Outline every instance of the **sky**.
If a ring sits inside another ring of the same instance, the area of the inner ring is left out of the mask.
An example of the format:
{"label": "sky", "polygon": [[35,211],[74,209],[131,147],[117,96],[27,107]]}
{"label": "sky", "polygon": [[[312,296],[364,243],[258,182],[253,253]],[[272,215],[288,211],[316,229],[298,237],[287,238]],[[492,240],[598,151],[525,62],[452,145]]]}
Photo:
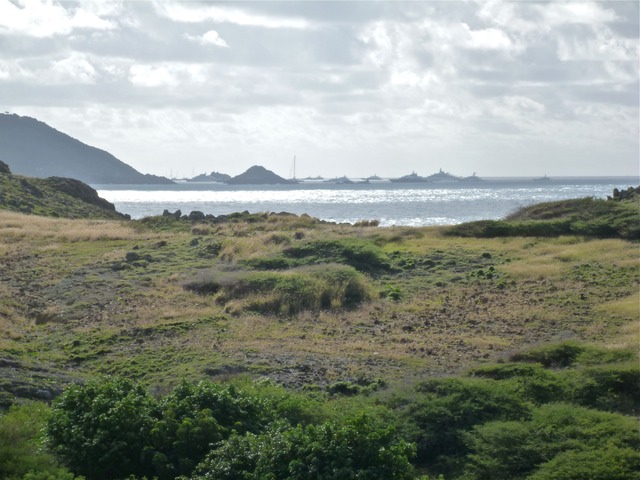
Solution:
{"label": "sky", "polygon": [[626,176],[639,174],[639,2],[429,1],[337,1],[233,2],[0,0],[0,110],[33,117],[90,145],[106,150],[143,173],[184,177],[215,171],[235,175],[259,164],[284,177],[292,177],[295,156],[296,176],[398,177],[414,171],[425,176],[442,169],[455,175],[502,176]]}

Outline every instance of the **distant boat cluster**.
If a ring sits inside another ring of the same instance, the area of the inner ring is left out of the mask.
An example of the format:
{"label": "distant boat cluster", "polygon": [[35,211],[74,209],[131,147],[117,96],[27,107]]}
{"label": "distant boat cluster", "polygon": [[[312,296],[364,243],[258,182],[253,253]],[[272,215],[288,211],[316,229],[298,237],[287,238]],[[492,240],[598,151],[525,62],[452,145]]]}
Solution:
{"label": "distant boat cluster", "polygon": [[[171,179],[179,183],[219,183],[237,185],[264,185],[287,184],[323,184],[348,185],[386,183],[413,184],[472,184],[486,181],[474,172],[471,176],[460,176],[454,175],[441,169],[437,172],[427,176],[421,176],[415,172],[396,178],[384,178],[374,175],[368,177],[352,178],[346,176],[330,178],[319,176],[300,178],[295,177],[288,179],[281,177],[261,166],[253,166],[243,173],[234,177],[216,172],[209,174],[202,174],[189,179]],[[538,183],[550,182],[551,178],[546,175],[529,180]]]}
{"label": "distant boat cluster", "polygon": [[484,181],[474,173],[470,176],[464,177],[451,174],[440,169],[437,173],[426,176],[421,176],[414,172],[398,178],[383,178],[376,175],[359,178],[350,178],[346,176],[331,178],[326,178],[319,176],[300,178],[286,179],[260,166],[254,166],[242,174],[235,177],[213,171],[210,175],[202,174],[190,179],[172,179],[179,182],[197,182],[239,184],[264,184],[321,183],[343,185],[352,184],[391,183],[471,183]]}
{"label": "distant boat cluster", "polygon": [[472,182],[479,182],[483,180],[474,172],[472,176],[462,177],[453,175],[440,169],[439,172],[433,174],[425,177],[421,176],[414,172],[399,178],[390,179],[391,182],[398,183],[449,183]]}

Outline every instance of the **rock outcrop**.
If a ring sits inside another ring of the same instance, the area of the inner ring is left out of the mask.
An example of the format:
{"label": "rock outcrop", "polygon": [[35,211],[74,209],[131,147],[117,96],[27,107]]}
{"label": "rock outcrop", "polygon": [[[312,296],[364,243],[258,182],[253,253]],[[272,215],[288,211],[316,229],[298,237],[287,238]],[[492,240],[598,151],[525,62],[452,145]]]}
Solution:
{"label": "rock outcrop", "polygon": [[50,177],[45,179],[45,183],[51,187],[59,191],[79,199],[87,203],[95,205],[106,210],[115,211],[116,210],[114,205],[98,195],[97,191],[88,185],[78,180],[69,178],[57,177]]}
{"label": "rock outcrop", "polygon": [[9,174],[10,176],[11,172],[10,168],[7,164],[0,160],[0,174]]}

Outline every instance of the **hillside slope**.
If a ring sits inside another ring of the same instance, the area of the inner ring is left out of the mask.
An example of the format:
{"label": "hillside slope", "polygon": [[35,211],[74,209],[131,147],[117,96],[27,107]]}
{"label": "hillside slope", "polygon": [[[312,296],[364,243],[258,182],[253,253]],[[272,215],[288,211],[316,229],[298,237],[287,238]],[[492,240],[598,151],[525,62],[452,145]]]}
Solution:
{"label": "hillside slope", "polygon": [[141,173],[105,151],[85,144],[31,117],[24,117],[13,114],[0,114],[0,159],[7,163],[15,174],[41,178],[54,176],[75,178],[90,184],[161,184],[174,183],[165,178]]}
{"label": "hillside slope", "polygon": [[0,161],[0,210],[5,210],[51,217],[105,219],[122,219],[128,217],[117,212],[114,205],[98,196],[97,192],[89,186],[78,180],[59,177],[52,177],[45,179],[32,178],[11,174],[9,169],[4,163]]}
{"label": "hillside slope", "polygon": [[622,192],[614,191],[614,195],[607,200],[590,198],[573,199],[541,203],[523,208],[503,220],[484,220],[457,225],[449,228],[446,233],[454,236],[486,238],[515,236],[554,237],[562,235],[578,235],[597,238],[620,238],[628,240],[640,240],[640,198],[637,188],[632,187]]}

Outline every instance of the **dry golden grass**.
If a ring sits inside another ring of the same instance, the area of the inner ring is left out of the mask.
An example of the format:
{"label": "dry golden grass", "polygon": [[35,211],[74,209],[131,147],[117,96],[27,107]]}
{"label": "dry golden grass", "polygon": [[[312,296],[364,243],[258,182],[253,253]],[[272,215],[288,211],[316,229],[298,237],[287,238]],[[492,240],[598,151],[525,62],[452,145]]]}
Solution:
{"label": "dry golden grass", "polygon": [[608,343],[609,346],[620,348],[630,348],[640,352],[640,292],[622,299],[601,304],[596,307],[596,312],[605,316],[623,320],[625,322],[618,332]]}
{"label": "dry golden grass", "polygon": [[566,267],[550,261],[547,263],[542,262],[533,264],[526,262],[514,262],[500,267],[500,269],[515,279],[540,279],[560,276],[564,272]]}
{"label": "dry golden grass", "polygon": [[[33,240],[40,239],[57,240],[67,242],[91,241],[108,239],[115,240],[141,238],[140,234],[136,232],[124,222],[105,220],[83,220],[57,219],[23,214],[0,210],[0,236],[5,241],[14,241],[26,239]],[[150,236],[157,237],[157,233]]]}

